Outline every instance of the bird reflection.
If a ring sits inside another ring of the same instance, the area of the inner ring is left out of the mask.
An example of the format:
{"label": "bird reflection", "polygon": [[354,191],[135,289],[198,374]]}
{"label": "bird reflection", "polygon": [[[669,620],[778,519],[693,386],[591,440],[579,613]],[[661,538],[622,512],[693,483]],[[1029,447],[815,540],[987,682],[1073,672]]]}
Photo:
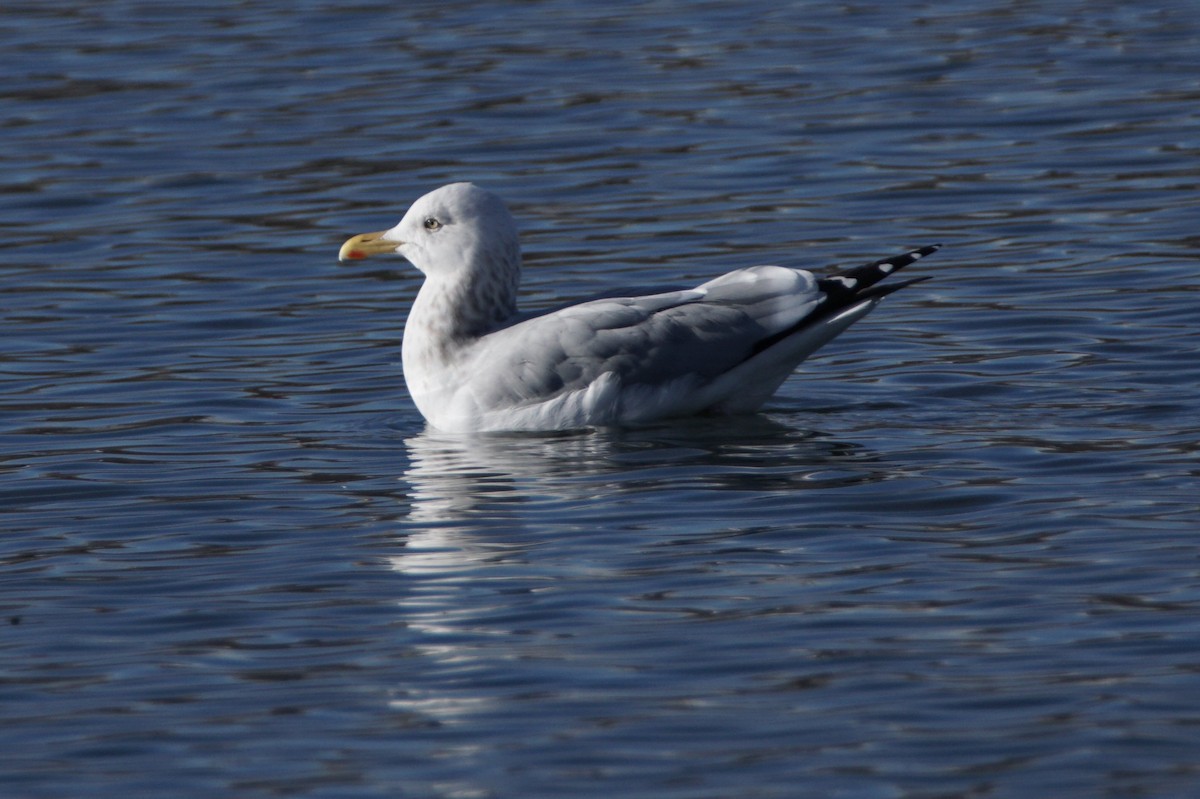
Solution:
{"label": "bird reflection", "polygon": [[[484,712],[500,698],[477,685],[503,663],[519,659],[557,658],[571,644],[581,600],[563,587],[586,569],[612,570],[618,558],[603,558],[604,543],[623,536],[622,558],[643,539],[648,547],[662,541],[646,511],[686,520],[693,513],[697,536],[713,530],[712,509],[733,506],[732,502],[783,496],[795,508],[799,491],[833,483],[883,479],[888,468],[864,448],[756,417],[749,419],[699,420],[636,430],[596,430],[573,434],[454,435],[429,431],[406,440],[410,464],[404,475],[411,507],[403,528],[405,547],[389,564],[406,581],[401,614],[434,678],[397,694],[392,706],[446,723]],[[719,524],[723,530],[759,521],[733,512]]]}
{"label": "bird reflection", "polygon": [[603,438],[588,435],[546,436],[465,437],[427,432],[407,440],[410,463],[404,477],[409,486],[410,507],[403,554],[389,558],[392,569],[408,578],[406,595],[399,601],[407,627],[421,635],[416,650],[449,679],[428,688],[408,687],[392,700],[391,707],[448,723],[487,711],[495,700],[488,692],[475,689],[471,676],[486,669],[498,646],[509,651],[523,645],[518,635],[497,618],[513,600],[510,595],[530,591],[529,551],[536,545],[537,516],[551,506],[566,508],[585,499],[596,487],[579,477],[603,470],[611,447]]}

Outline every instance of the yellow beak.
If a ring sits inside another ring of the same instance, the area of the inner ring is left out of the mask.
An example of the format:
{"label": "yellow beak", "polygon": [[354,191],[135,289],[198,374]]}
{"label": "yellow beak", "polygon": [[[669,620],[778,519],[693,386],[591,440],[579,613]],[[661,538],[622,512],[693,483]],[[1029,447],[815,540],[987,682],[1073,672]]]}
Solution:
{"label": "yellow beak", "polygon": [[339,250],[338,258],[340,262],[355,259],[364,259],[373,255],[394,253],[402,243],[392,240],[383,240],[383,236],[387,231],[359,234],[346,241]]}

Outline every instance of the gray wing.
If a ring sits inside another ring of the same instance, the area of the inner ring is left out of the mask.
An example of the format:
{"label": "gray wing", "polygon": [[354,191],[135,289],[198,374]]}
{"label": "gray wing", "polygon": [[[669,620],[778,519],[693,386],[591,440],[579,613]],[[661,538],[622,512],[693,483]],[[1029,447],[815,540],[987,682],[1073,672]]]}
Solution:
{"label": "gray wing", "polygon": [[624,385],[660,386],[682,380],[694,386],[704,385],[755,355],[759,343],[796,327],[820,305],[825,295],[810,272],[774,266],[762,266],[734,271],[692,289],[644,296],[595,300],[537,316],[492,333],[480,340],[472,363],[472,381],[490,396],[484,401],[537,401],[587,386],[606,373],[614,373]]}

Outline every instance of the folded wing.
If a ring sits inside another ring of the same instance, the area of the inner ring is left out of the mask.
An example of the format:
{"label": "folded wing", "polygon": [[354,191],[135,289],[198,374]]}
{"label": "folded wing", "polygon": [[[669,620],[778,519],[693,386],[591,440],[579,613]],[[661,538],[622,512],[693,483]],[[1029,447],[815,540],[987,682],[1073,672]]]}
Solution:
{"label": "folded wing", "polygon": [[624,394],[618,410],[625,421],[639,416],[633,405],[644,405],[648,417],[670,412],[693,412],[710,407],[732,410],[750,410],[762,403],[804,358],[872,309],[882,296],[913,281],[875,288],[877,281],[937,249],[930,247],[819,278],[806,271],[775,266],[759,266],[733,271],[694,288],[639,297],[619,297],[591,301],[531,318],[485,336],[474,354],[472,372],[483,405],[544,402],[567,393],[585,391],[603,378]]}

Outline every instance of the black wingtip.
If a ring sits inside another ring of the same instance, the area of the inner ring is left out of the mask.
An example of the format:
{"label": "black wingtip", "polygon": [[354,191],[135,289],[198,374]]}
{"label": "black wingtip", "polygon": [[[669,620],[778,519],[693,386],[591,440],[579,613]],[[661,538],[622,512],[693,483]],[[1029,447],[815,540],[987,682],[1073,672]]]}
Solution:
{"label": "black wingtip", "polygon": [[909,281],[894,284],[886,290],[871,288],[877,283],[892,274],[921,259],[938,251],[943,246],[939,243],[911,250],[906,253],[833,273],[818,280],[819,287],[837,305],[862,298],[889,293],[917,281]]}
{"label": "black wingtip", "polygon": [[874,285],[889,275],[920,259],[937,251],[943,246],[939,243],[911,250],[901,255],[841,271],[818,279],[817,284],[825,296],[816,310],[789,329],[777,333],[755,344],[751,353],[752,357],[786,338],[803,328],[814,325],[848,307],[861,302],[877,301],[894,292],[932,278],[927,275],[919,276],[879,286]]}

